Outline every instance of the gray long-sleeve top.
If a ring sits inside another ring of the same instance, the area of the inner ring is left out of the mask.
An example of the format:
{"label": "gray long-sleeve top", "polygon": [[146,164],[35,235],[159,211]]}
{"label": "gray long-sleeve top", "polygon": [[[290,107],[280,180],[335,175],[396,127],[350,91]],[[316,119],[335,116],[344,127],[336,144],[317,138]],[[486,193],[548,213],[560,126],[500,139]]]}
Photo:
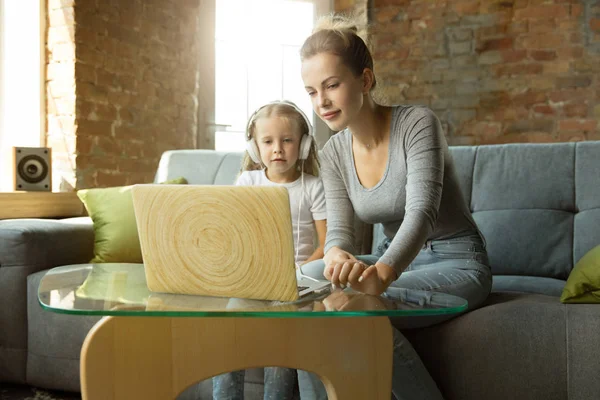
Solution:
{"label": "gray long-sleeve top", "polygon": [[478,231],[467,204],[462,195],[448,148],[439,120],[431,110],[422,106],[397,106],[393,108],[387,165],[382,178],[374,187],[368,189],[362,186],[357,176],[352,149],[352,135],[348,129],[332,136],[321,151],[322,173],[327,205],[327,231],[325,252],[335,246],[354,254],[354,214],[367,223],[382,223],[386,237],[393,238],[389,247],[380,259],[382,263],[392,266],[399,274],[411,263],[428,239],[439,239],[451,237],[466,231]]}

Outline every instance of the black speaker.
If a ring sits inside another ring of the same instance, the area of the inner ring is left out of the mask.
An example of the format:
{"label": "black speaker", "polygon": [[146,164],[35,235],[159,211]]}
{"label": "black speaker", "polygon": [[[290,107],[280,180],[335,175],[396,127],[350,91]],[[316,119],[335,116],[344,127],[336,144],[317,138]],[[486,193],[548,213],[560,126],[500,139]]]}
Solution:
{"label": "black speaker", "polygon": [[52,191],[51,178],[51,149],[43,147],[14,147],[14,189],[17,191]]}

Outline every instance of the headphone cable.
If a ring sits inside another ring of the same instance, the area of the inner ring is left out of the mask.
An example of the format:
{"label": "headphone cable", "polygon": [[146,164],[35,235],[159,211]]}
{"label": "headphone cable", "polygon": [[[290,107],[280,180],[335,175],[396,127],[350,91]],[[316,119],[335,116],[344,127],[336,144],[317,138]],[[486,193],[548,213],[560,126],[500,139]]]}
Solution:
{"label": "headphone cable", "polygon": [[[297,260],[298,259],[299,251],[300,229],[300,221],[301,209],[303,201],[304,193],[304,159],[302,159],[301,178],[301,191],[299,204],[298,208],[297,227],[297,233],[296,254],[295,259]],[[301,272],[302,273],[301,269],[299,264],[300,273]]]}

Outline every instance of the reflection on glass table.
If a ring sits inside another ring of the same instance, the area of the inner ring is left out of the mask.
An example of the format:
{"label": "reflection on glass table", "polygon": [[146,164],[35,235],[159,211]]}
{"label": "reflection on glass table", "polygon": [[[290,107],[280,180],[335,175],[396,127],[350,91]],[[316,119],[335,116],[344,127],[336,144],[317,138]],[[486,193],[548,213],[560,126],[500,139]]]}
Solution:
{"label": "reflection on glass table", "polygon": [[242,316],[249,315],[256,316],[262,314],[269,317],[301,317],[370,315],[377,316],[421,316],[460,313],[466,309],[467,303],[464,299],[441,293],[402,289],[391,287],[383,296],[372,296],[354,291],[350,288],[306,296],[295,302],[280,302],[235,298],[184,295],[151,292],[147,289],[143,264],[86,264],[54,268],[42,279],[39,289],[39,299],[42,307],[55,312],[72,314],[126,316]]}

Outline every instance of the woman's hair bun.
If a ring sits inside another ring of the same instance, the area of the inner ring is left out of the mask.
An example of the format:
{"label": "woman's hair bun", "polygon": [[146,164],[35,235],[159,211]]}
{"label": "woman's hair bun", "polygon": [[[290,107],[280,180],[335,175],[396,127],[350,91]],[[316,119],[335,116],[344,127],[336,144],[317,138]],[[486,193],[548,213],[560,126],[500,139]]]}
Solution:
{"label": "woman's hair bun", "polygon": [[[313,32],[305,41],[300,50],[300,56],[302,61],[321,53],[328,53],[341,57],[342,61],[353,72],[355,76],[360,76],[366,68],[373,70],[373,60],[368,46],[367,33],[365,28],[367,24],[357,24],[358,19],[353,15],[350,16],[342,14],[331,14],[320,17],[316,23]],[[375,87],[376,81],[375,79],[371,87]]]}
{"label": "woman's hair bun", "polygon": [[350,17],[344,15],[338,14],[328,14],[330,15],[325,15],[319,18],[314,27],[313,33],[324,30],[343,31],[350,31],[356,34],[358,33],[358,27],[356,22]]}

